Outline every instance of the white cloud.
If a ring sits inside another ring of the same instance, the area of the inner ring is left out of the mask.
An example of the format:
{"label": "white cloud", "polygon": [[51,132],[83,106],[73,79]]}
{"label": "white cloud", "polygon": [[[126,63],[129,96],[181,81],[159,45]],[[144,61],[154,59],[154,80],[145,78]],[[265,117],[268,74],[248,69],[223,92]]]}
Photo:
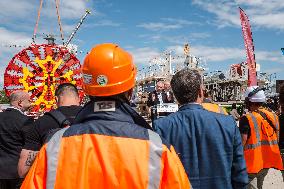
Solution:
{"label": "white cloud", "polygon": [[284,1],[280,0],[269,0],[271,1],[263,0],[255,0],[251,1],[243,0],[230,1],[220,0],[193,0],[193,4],[198,6],[207,11],[215,15],[216,17],[216,23],[215,23],[218,27],[235,26],[240,26],[240,21],[239,17],[238,6],[244,7],[246,13],[249,17],[250,21],[253,26],[266,28],[279,30],[284,31],[284,22],[282,22],[284,15],[283,10],[284,12]]}
{"label": "white cloud", "polygon": [[152,31],[167,30],[176,29],[182,28],[182,25],[178,24],[170,24],[159,22],[151,22],[149,23],[144,23],[137,25],[137,27],[141,27]]}
{"label": "white cloud", "polygon": [[106,26],[117,27],[121,25],[120,23],[116,23],[110,20],[101,20],[97,22],[90,25],[93,26]]}
{"label": "white cloud", "polygon": [[[0,86],[3,82],[4,78],[4,72],[6,67],[11,59],[12,59],[13,55],[17,53],[26,46],[27,48],[31,42],[31,36],[29,36],[26,34],[22,32],[17,32],[11,31],[3,27],[0,27],[0,44],[1,42],[0,49],[0,63],[1,61],[0,70]],[[21,46],[22,47],[17,47],[17,46]],[[14,46],[17,45],[16,47]]]}
{"label": "white cloud", "polygon": [[164,22],[156,22],[142,23],[137,25],[137,27],[145,28],[145,29],[153,31],[165,31],[169,30],[178,29],[182,28],[187,25],[196,24],[196,23],[186,20],[182,19],[170,18],[162,18],[161,20]]}
{"label": "white cloud", "polygon": [[[40,1],[22,0],[1,0],[0,3],[0,16],[9,17],[23,17],[30,16],[32,12],[35,15],[37,15],[37,12],[40,5]],[[61,0],[59,5],[59,9],[61,18],[67,19],[80,18],[84,13],[87,7],[87,1],[85,0]],[[43,1],[43,4],[41,12],[41,19],[44,19],[44,17],[50,18],[54,18],[57,17],[56,12],[56,10],[55,1]]]}
{"label": "white cloud", "polygon": [[194,22],[182,19],[172,18],[163,18],[160,20],[166,21],[172,23],[176,23],[182,25],[187,25],[196,24],[198,23]]}
{"label": "white cloud", "polygon": [[7,28],[1,27],[0,28],[0,40],[2,44],[6,44],[8,45],[12,44],[25,45],[31,42],[31,36],[26,35],[25,33],[19,32],[15,32],[5,29]]}
{"label": "white cloud", "polygon": [[203,32],[199,32],[197,33],[192,33],[190,34],[190,38],[197,39],[203,39],[211,37],[211,34]]}
{"label": "white cloud", "polygon": [[[87,9],[87,1],[83,0],[61,0],[59,4],[59,13],[61,18],[66,19],[74,19],[79,18],[84,14],[86,9]],[[53,18],[57,18],[56,10],[56,6],[55,1],[44,1],[44,3],[42,9],[42,15],[41,17]]]}
{"label": "white cloud", "polygon": [[143,42],[145,43],[156,43],[162,41],[166,41],[173,44],[179,44],[181,45],[188,42],[189,41],[194,41],[202,39],[205,39],[210,37],[212,36],[208,33],[204,32],[201,32],[197,33],[190,33],[186,35],[177,35],[169,36],[171,35],[153,34],[147,34],[139,35],[140,38],[143,38],[148,39]]}
{"label": "white cloud", "polygon": [[146,47],[142,48],[130,49],[129,50],[133,56],[135,64],[139,64],[148,65],[150,60],[154,58],[156,56],[160,54],[160,51],[157,49],[155,48]]}
{"label": "white cloud", "polygon": [[[30,15],[30,11],[33,10],[35,10],[36,6],[37,3],[34,3],[29,0],[11,0],[13,1],[7,0],[1,0],[0,3],[0,19],[3,15],[3,17],[18,17]],[[39,3],[38,4],[39,6]]]}

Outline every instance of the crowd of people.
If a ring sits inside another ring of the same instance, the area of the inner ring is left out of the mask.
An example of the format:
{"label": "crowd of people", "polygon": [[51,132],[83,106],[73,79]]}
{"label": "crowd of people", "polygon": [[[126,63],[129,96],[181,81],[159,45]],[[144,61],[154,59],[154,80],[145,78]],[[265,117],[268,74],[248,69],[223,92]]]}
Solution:
{"label": "crowd of people", "polygon": [[10,106],[0,114],[0,189],[11,189],[18,188],[27,189],[104,188],[179,189],[249,189],[262,188],[264,178],[270,168],[277,169],[283,171],[284,137],[284,86],[281,87],[279,96],[280,115],[276,115],[272,110],[262,107],[266,100],[263,90],[257,86],[247,87],[245,104],[248,111],[243,115],[238,113],[234,104],[230,115],[221,107],[213,102],[209,95],[205,93],[201,74],[197,70],[185,68],[177,72],[170,81],[159,81],[154,91],[149,94],[147,105],[153,107],[159,104],[175,102],[179,104],[179,111],[157,116],[156,109],[151,108],[152,126],[132,108],[130,103],[135,85],[136,69],[131,55],[116,44],[101,44],[94,47],[86,57],[82,66],[83,84],[83,90],[91,100],[81,108],[77,89],[75,85],[69,83],[65,83],[58,86],[55,92],[57,109],[48,112],[34,121],[24,114],[31,107],[31,101],[28,93],[23,91],[16,91],[10,95]]}

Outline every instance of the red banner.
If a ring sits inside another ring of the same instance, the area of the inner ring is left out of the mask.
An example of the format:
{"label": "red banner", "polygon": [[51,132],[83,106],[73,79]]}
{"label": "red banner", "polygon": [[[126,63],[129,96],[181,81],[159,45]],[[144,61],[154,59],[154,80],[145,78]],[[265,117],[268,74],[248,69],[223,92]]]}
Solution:
{"label": "red banner", "polygon": [[253,42],[251,29],[248,18],[244,11],[240,8],[240,17],[242,28],[242,29],[244,40],[246,51],[247,58],[248,72],[248,86],[256,86],[257,84],[256,65]]}

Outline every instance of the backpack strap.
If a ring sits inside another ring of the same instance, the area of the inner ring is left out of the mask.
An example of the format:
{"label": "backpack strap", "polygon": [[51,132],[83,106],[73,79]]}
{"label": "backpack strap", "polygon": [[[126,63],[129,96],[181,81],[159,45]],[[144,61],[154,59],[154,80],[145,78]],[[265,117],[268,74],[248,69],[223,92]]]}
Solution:
{"label": "backpack strap", "polygon": [[257,112],[269,123],[269,124],[273,129],[276,134],[278,133],[278,131],[274,124],[273,123],[267,116],[264,112],[260,111]]}
{"label": "backpack strap", "polygon": [[51,116],[49,117],[51,117],[55,120],[56,120],[60,127],[61,128],[65,127],[69,125],[71,125],[71,123],[65,115],[60,111],[56,109],[51,111],[50,111],[44,114]]}

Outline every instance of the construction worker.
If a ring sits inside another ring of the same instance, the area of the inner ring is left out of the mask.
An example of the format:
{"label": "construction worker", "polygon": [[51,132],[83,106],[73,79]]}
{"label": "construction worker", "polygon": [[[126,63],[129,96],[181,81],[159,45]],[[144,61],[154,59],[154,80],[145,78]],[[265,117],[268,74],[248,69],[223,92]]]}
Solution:
{"label": "construction worker", "polygon": [[229,115],[228,114],[224,108],[217,104],[213,103],[202,103],[203,108],[209,111],[210,111],[223,114],[225,115]]}
{"label": "construction worker", "polygon": [[278,144],[279,129],[279,125],[278,118],[276,114],[265,109],[262,106],[266,99],[264,92],[260,87],[256,86],[252,86],[247,88],[245,95],[246,99],[245,102],[249,112],[242,116],[239,123],[239,128],[241,133],[243,146],[244,146],[244,154],[249,175],[250,182],[248,188],[258,189],[262,188],[264,178],[267,174],[269,168],[273,168],[283,170],[283,166],[279,149]]}
{"label": "construction worker", "polygon": [[213,103],[213,100],[212,100],[210,95],[209,95],[208,91],[204,91],[204,97],[202,105],[205,110],[206,108],[206,110],[218,113],[225,114],[223,115],[228,115],[228,114],[224,108],[217,104]]}
{"label": "construction worker", "polygon": [[90,97],[91,101],[83,107],[76,119],[77,123],[68,128],[65,128],[54,134],[47,144],[41,149],[22,186],[22,189],[35,189],[50,188],[59,189],[82,188],[86,189],[93,188],[102,188],[106,189],[119,188],[127,189],[166,188],[176,189],[191,188],[188,179],[180,161],[173,148],[166,145],[158,135],[151,128],[143,118],[130,107],[129,102],[135,83],[136,69],[133,63],[131,55],[116,45],[112,44],[101,44],[94,47],[86,57],[82,68],[83,80],[83,89]]}
{"label": "construction worker", "polygon": [[193,189],[245,189],[248,182],[248,178],[246,170],[246,166],[243,154],[243,149],[240,134],[233,117],[205,110],[201,105],[203,101],[203,90],[202,78],[198,71],[186,68],[176,73],[172,78],[171,84],[174,95],[181,106],[178,111],[164,118],[158,119],[154,121],[154,126],[159,134],[173,145],[180,157],[192,185]]}

